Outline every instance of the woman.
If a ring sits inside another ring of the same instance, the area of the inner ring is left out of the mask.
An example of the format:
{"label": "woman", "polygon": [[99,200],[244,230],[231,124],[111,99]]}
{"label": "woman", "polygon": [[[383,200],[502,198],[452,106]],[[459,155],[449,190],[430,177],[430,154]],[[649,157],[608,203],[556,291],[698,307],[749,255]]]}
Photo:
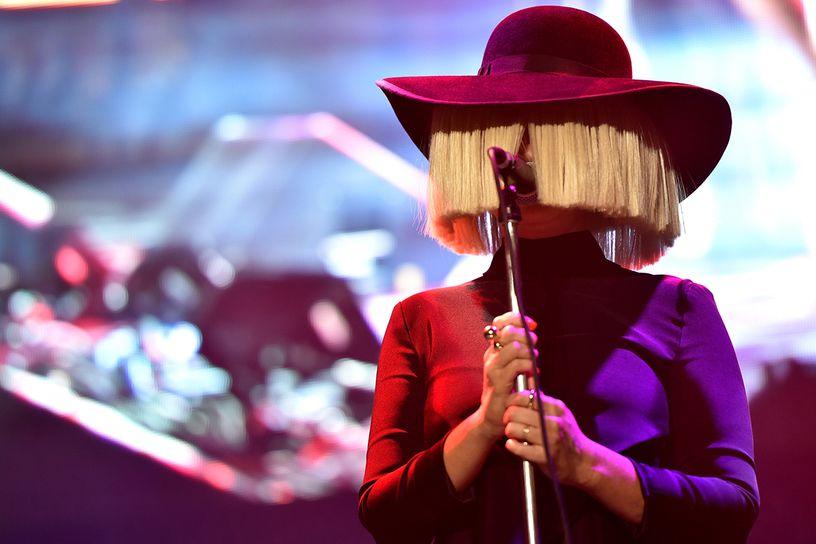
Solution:
{"label": "woman", "polygon": [[[464,285],[426,291],[398,303],[387,326],[379,363],[366,468],[359,504],[360,519],[379,542],[511,543],[525,541],[519,459],[528,459],[537,466],[537,509],[543,542],[560,542],[563,538],[549,483],[541,433],[530,398],[542,403],[547,417],[547,434],[575,542],[745,542],[759,506],[746,397],[734,351],[710,291],[692,281],[631,271],[658,259],[680,233],[678,203],[704,181],[722,155],[730,132],[730,112],[724,99],[711,91],[683,84],[633,80],[627,49],[613,29],[592,14],[569,8],[546,6],[525,9],[510,15],[492,33],[479,75],[390,78],[379,82],[412,139],[429,158],[428,225],[429,234],[456,252],[496,252],[486,274]],[[520,234],[522,286],[543,379],[544,392],[513,392],[514,376],[533,371],[519,315],[508,313],[503,248],[498,248],[493,210],[498,205],[484,150],[491,144],[522,152],[532,164],[538,193],[522,207]],[[492,322],[499,342],[485,345],[481,330]]]}

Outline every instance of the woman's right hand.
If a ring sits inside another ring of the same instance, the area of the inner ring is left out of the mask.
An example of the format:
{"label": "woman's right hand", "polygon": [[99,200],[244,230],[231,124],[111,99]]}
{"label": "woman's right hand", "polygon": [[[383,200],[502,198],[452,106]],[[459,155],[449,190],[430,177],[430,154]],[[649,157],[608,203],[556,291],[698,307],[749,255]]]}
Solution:
{"label": "woman's right hand", "polygon": [[[515,388],[516,375],[523,373],[530,377],[533,369],[533,362],[530,358],[528,346],[520,315],[516,312],[508,312],[494,318],[492,324],[497,328],[497,335],[490,343],[484,354],[483,388],[480,405],[477,411],[478,424],[484,434],[493,441],[504,436],[505,425],[503,418]],[[537,342],[537,335],[532,332],[537,326],[536,322],[528,316],[527,321],[533,345]],[[495,340],[503,346],[498,350],[494,345]],[[536,358],[539,350],[534,350]]]}
{"label": "woman's right hand", "polygon": [[[497,334],[491,341],[484,355],[483,390],[479,407],[451,431],[444,445],[443,456],[446,471],[456,492],[464,492],[476,478],[496,441],[505,436],[504,414],[513,397],[516,376],[521,373],[530,374],[533,367],[519,313],[507,313],[497,317],[493,321]],[[534,320],[528,318],[528,325],[531,330],[537,328]],[[499,350],[492,344],[498,340],[502,346]],[[536,334],[530,334],[533,345],[537,340]]]}

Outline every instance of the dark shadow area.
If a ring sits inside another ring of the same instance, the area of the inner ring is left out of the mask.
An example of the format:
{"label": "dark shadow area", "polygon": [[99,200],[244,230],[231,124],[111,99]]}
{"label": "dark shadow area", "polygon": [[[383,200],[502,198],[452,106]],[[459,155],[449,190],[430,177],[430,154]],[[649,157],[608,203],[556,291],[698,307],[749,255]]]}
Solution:
{"label": "dark shadow area", "polygon": [[754,544],[776,543],[795,544],[811,544],[816,538],[816,434],[811,420],[816,406],[816,368],[794,361],[787,361],[766,366],[767,381],[764,389],[753,398],[751,406],[761,504],[760,514],[752,532],[750,542]]}
{"label": "dark shadow area", "polygon": [[356,493],[340,492],[325,499],[273,506],[251,503],[175,473],[142,456],[101,440],[68,422],[34,408],[5,393],[0,393],[0,520],[0,542],[20,544],[59,543],[182,543],[186,542],[209,543],[239,542],[243,543],[372,542],[356,517]]}

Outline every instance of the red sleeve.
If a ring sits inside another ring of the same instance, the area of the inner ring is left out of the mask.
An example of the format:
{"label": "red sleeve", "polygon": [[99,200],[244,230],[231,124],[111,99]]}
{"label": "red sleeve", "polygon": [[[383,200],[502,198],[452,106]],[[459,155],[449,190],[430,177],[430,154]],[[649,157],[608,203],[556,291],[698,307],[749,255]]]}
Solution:
{"label": "red sleeve", "polygon": [[644,518],[640,528],[642,540],[649,543],[689,542],[728,544],[745,542],[758,511],[759,501],[753,456],[753,442],[746,394],[734,349],[710,291],[702,285],[686,280],[680,285],[683,322],[677,355],[668,368],[665,378],[670,417],[670,449],[663,468],[633,462],[645,496]]}
{"label": "red sleeve", "polygon": [[470,500],[456,495],[444,466],[443,445],[448,433],[423,450],[423,417],[425,394],[423,361],[414,346],[403,313],[403,303],[398,303],[393,311],[385,333],[379,359],[364,479],[359,492],[358,513],[361,521],[378,542],[430,542],[442,522],[455,511]]}

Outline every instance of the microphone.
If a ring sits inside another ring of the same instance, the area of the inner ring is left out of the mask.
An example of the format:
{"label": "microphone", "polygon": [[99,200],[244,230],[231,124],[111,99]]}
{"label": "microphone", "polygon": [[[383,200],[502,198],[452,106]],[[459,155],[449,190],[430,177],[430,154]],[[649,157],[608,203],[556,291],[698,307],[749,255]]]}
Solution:
{"label": "microphone", "polygon": [[516,192],[522,203],[532,200],[534,203],[537,190],[535,180],[535,173],[531,166],[516,154],[512,154],[499,147],[493,146],[488,151],[492,161],[500,174],[514,181]]}

